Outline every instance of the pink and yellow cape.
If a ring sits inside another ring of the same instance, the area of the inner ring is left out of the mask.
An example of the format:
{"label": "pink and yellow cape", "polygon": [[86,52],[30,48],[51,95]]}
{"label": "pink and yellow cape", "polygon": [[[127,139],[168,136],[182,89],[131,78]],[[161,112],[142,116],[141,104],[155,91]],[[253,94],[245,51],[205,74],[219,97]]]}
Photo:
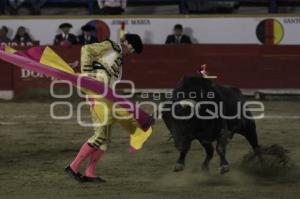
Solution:
{"label": "pink and yellow cape", "polygon": [[[153,122],[151,116],[138,107],[133,103],[126,99],[120,96],[115,96],[111,88],[101,82],[97,81],[94,79],[78,74],[59,56],[49,47],[34,47],[24,51],[17,51],[5,45],[0,51],[0,59],[20,67],[46,75],[57,79],[70,81],[74,86],[79,88],[88,95],[101,95],[107,88],[107,95],[103,96],[103,100],[107,103],[107,102],[112,104],[118,102],[118,106],[123,110],[122,112],[126,115],[132,115],[135,122],[131,120],[116,120],[130,133],[130,152],[141,149],[145,141],[148,139],[152,132],[151,126]],[[102,106],[97,106],[96,104],[95,109],[98,117],[102,121],[103,113]],[[102,101],[102,100],[96,97],[96,101]]]}

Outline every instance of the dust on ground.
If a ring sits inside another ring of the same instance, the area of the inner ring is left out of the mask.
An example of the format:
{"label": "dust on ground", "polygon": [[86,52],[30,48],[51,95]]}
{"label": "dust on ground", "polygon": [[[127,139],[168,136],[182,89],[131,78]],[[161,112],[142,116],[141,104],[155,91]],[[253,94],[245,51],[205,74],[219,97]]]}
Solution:
{"label": "dust on ground", "polygon": [[[52,120],[49,113],[50,103],[25,102],[11,103],[1,102],[0,107],[0,198],[7,199],[14,198],[18,199],[37,198],[72,198],[142,199],[146,198],[165,199],[169,198],[176,199],[203,198],[207,199],[222,198],[259,198],[289,198],[293,199],[300,195],[300,178],[296,175],[289,178],[273,177],[265,177],[250,175],[239,170],[239,166],[244,155],[251,149],[243,137],[236,135],[230,144],[227,155],[231,168],[230,172],[222,176],[218,174],[219,157],[215,154],[210,166],[210,174],[201,171],[201,164],[204,159],[204,150],[195,140],[186,162],[186,170],[180,173],[173,173],[172,170],[178,154],[173,145],[172,141],[168,141],[169,133],[161,120],[155,124],[153,134],[142,150],[133,155],[127,153],[128,141],[128,135],[120,126],[113,127],[113,140],[110,151],[105,154],[98,167],[97,172],[109,182],[102,184],[79,184],[71,179],[64,173],[63,169],[75,156],[80,147],[92,133],[92,129],[78,126],[75,116],[67,120]],[[300,119],[296,117],[285,118],[280,116],[291,116],[300,115],[300,106],[299,101],[265,101],[266,115],[271,116],[257,121],[258,134],[260,143],[264,145],[279,144],[291,151],[290,156],[295,164],[299,165],[300,157]],[[88,112],[84,112],[84,118],[89,118]],[[61,113],[65,113],[67,108],[61,108]]]}

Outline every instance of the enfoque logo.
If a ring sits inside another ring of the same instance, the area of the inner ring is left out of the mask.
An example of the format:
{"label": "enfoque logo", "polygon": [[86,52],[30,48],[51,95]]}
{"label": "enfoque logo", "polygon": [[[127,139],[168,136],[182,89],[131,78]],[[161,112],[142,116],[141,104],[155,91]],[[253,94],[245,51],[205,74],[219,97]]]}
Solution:
{"label": "enfoque logo", "polygon": [[[166,100],[157,102],[157,100],[150,99],[146,100],[145,98],[141,101],[130,102],[132,101],[108,103],[107,97],[109,87],[105,89],[100,95],[85,95],[80,89],[74,89],[73,85],[68,81],[62,80],[55,80],[51,82],[50,90],[51,96],[57,100],[50,105],[50,114],[52,119],[61,120],[65,120],[70,119],[75,116],[78,124],[85,127],[100,126],[104,126],[108,120],[112,117],[119,120],[127,120],[133,118],[138,119],[140,116],[138,110],[149,106],[154,119],[161,119],[163,112],[170,112],[173,118],[180,120],[188,120],[196,117],[197,119],[204,120],[208,120],[220,118],[227,119],[239,119],[243,118],[262,119],[264,115],[265,108],[263,102],[255,101],[237,102],[235,109],[236,110],[235,114],[230,115],[226,115],[224,102],[215,102],[212,94],[205,95],[202,93],[198,96],[205,96],[205,100],[194,99],[195,93],[179,93],[181,97],[185,95],[184,99],[177,101],[172,101],[172,97]],[[117,98],[121,97],[129,99],[133,97],[135,93],[135,86],[133,82],[128,80],[123,80],[114,83],[112,86],[112,95]],[[102,114],[101,123],[88,123],[83,120],[84,116],[84,107],[91,107],[91,106],[98,109]],[[129,94],[123,95],[117,94],[115,91],[118,84],[128,84],[131,88]],[[75,105],[68,101],[68,100],[76,91],[78,96],[89,99]],[[55,88],[60,84],[65,84],[68,88],[68,92],[64,94],[59,94],[55,93]],[[56,110],[63,110],[67,109],[64,115],[57,114]],[[81,78],[78,79],[78,88],[79,88]],[[91,99],[96,99],[91,103]],[[211,95],[210,99],[206,97]]]}

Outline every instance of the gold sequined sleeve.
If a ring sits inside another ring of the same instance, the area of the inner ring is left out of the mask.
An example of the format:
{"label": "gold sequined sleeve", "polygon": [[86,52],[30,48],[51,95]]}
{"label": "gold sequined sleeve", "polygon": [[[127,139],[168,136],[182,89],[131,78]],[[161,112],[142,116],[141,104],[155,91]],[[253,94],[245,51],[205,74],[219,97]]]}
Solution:
{"label": "gold sequined sleeve", "polygon": [[93,69],[92,65],[93,61],[95,61],[104,54],[104,53],[112,48],[112,45],[110,41],[103,41],[105,42],[90,44],[82,46],[81,51],[81,73],[88,73],[92,71]]}

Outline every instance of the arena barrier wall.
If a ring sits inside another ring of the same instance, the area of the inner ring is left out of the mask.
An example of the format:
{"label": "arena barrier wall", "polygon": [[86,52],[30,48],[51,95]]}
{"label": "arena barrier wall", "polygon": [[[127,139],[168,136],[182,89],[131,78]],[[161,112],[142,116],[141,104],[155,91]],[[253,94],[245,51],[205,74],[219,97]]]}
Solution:
{"label": "arena barrier wall", "polygon": [[203,15],[158,15],[148,16],[144,15],[126,16],[63,16],[49,16],[27,17],[22,16],[6,17],[0,17],[0,24],[9,27],[8,37],[12,38],[20,24],[20,19],[22,22],[22,26],[26,27],[33,39],[40,41],[40,45],[52,45],[54,40],[54,36],[59,32],[58,28],[61,23],[67,22],[73,25],[71,32],[77,35],[81,34],[81,27],[87,23],[95,27],[96,31],[96,35],[100,42],[103,38],[110,38],[115,41],[119,40],[120,25],[123,21],[126,25],[126,31],[139,34],[145,43],[150,44],[164,44],[168,34],[172,34],[172,31],[175,24],[182,24],[184,27],[184,34],[189,35],[193,43],[198,44],[261,44],[272,43],[282,45],[300,45],[300,16],[296,14],[288,14],[284,15]]}
{"label": "arena barrier wall", "polygon": [[[208,64],[208,70],[211,75],[217,75],[219,83],[231,85],[244,89],[250,89],[254,90],[263,89],[300,89],[300,46],[296,45],[282,45],[278,46],[270,45],[182,45],[178,46],[172,45],[146,45],[144,51],[141,55],[132,55],[124,60],[123,75],[123,79],[132,80],[138,89],[156,89],[173,88],[178,80],[184,75],[195,73],[196,67],[202,64]],[[7,92],[12,92],[17,96],[33,88],[48,88],[52,79],[43,75],[16,67],[1,61],[0,66],[0,90]],[[56,46],[51,47],[70,64],[77,70],[79,70],[80,64],[80,46],[74,46],[67,48]]]}

